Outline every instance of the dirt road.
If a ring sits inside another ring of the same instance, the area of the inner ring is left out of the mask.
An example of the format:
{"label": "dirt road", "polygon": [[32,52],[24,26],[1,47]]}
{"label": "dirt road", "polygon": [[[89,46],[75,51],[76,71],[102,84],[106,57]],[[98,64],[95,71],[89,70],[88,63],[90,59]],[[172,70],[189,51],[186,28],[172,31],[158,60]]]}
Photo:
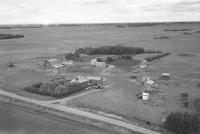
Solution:
{"label": "dirt road", "polygon": [[101,121],[110,124],[122,127],[133,131],[142,133],[147,134],[161,134],[161,133],[150,130],[142,127],[138,126],[122,121],[116,119],[108,118],[110,117],[105,117],[101,115],[99,115],[92,113],[88,112],[73,108],[61,105],[53,104],[49,104],[48,101],[40,101],[33,99],[17,95],[13,93],[5,91],[0,89],[0,94],[6,96],[11,97],[16,99],[25,101],[29,103],[31,103],[42,106],[58,110],[64,112],[76,115],[85,117],[99,121]]}

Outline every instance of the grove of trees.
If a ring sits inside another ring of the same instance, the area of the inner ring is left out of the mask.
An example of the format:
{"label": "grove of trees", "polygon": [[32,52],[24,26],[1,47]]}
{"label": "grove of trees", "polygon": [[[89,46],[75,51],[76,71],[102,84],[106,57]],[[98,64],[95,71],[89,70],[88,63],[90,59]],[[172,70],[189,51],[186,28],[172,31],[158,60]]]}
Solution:
{"label": "grove of trees", "polygon": [[24,38],[24,35],[16,34],[17,35],[7,34],[0,34],[0,40],[7,39],[20,38]]}
{"label": "grove of trees", "polygon": [[120,45],[117,45],[113,46],[103,46],[95,48],[90,47],[82,48],[79,49],[79,52],[84,53],[91,55],[101,54],[110,55],[115,55],[130,54],[140,54],[145,52],[145,50],[143,48],[137,47],[124,46]]}
{"label": "grove of trees", "polygon": [[63,77],[57,77],[45,83],[39,82],[32,85],[24,88],[24,90],[30,92],[42,95],[57,97],[64,97],[73,93],[78,92],[87,88],[87,87],[92,85],[92,83],[85,82],[83,83],[71,83]]}
{"label": "grove of trees", "polygon": [[193,132],[195,132],[199,130],[200,120],[200,118],[198,114],[193,113],[189,113],[185,112],[186,113],[177,112],[173,112],[171,113],[170,113],[168,117],[167,117],[165,122],[164,123],[164,127],[169,130],[177,134],[189,134]]}

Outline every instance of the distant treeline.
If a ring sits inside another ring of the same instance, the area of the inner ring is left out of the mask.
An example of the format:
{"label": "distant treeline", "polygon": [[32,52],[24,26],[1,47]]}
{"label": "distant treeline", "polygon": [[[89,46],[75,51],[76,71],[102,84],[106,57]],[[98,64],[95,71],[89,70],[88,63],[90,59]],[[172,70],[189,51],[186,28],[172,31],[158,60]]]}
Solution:
{"label": "distant treeline", "polygon": [[95,48],[89,47],[84,48],[80,48],[77,50],[81,53],[84,53],[90,55],[102,54],[109,55],[116,55],[131,54],[141,54],[145,52],[146,51],[142,48],[138,47],[133,47],[125,46],[117,45],[115,46],[103,46]]}
{"label": "distant treeline", "polygon": [[167,52],[166,53],[155,55],[157,56],[153,56],[145,58],[145,60],[150,61],[148,62],[159,59],[166,56],[170,55],[172,53]]}
{"label": "distant treeline", "polygon": [[24,35],[16,34],[17,35],[9,34],[0,34],[0,40],[7,39],[21,38],[24,38]]}
{"label": "distant treeline", "polygon": [[51,96],[61,98],[59,97],[64,97],[73,93],[75,93],[84,90],[88,87],[95,83],[91,83],[86,82],[82,83],[71,83],[63,77],[58,77],[51,80],[46,83],[39,82],[32,85],[24,88],[24,90],[30,92],[38,94],[47,96]]}
{"label": "distant treeline", "polygon": [[157,36],[159,37],[154,37],[154,39],[169,39],[171,37],[167,36]]}
{"label": "distant treeline", "polygon": [[0,26],[0,29],[10,29],[10,27],[4,27]]}
{"label": "distant treeline", "polygon": [[164,31],[191,31],[193,29],[164,29]]}

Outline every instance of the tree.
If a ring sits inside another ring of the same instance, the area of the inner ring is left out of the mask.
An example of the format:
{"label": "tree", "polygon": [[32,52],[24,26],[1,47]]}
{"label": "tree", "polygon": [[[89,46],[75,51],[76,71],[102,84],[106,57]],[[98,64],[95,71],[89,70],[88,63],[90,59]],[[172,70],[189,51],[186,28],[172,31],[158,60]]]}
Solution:
{"label": "tree", "polygon": [[164,127],[169,130],[178,134],[188,134],[192,132],[198,131],[199,130],[199,126],[200,120],[198,114],[189,113],[185,112],[185,113],[178,112],[172,113],[174,112],[170,113],[168,117],[167,116],[166,120],[164,124]]}
{"label": "tree", "polygon": [[8,66],[9,67],[11,68],[16,66],[15,65],[13,62],[10,62]]}
{"label": "tree", "polygon": [[97,62],[102,62],[104,61],[100,58],[97,58]]}
{"label": "tree", "polygon": [[106,63],[113,62],[114,61],[112,57],[107,57],[106,59]]}

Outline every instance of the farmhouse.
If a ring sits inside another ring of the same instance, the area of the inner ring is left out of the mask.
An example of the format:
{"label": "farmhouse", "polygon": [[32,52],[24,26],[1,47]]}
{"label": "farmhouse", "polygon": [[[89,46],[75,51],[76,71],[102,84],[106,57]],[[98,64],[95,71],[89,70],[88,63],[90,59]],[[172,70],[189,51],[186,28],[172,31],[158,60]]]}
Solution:
{"label": "farmhouse", "polygon": [[90,63],[92,66],[95,66],[97,62],[97,59],[92,59]]}
{"label": "farmhouse", "polygon": [[103,68],[107,65],[106,64],[105,62],[98,62],[97,59],[92,59],[90,63],[93,67],[94,66],[101,68]]}

